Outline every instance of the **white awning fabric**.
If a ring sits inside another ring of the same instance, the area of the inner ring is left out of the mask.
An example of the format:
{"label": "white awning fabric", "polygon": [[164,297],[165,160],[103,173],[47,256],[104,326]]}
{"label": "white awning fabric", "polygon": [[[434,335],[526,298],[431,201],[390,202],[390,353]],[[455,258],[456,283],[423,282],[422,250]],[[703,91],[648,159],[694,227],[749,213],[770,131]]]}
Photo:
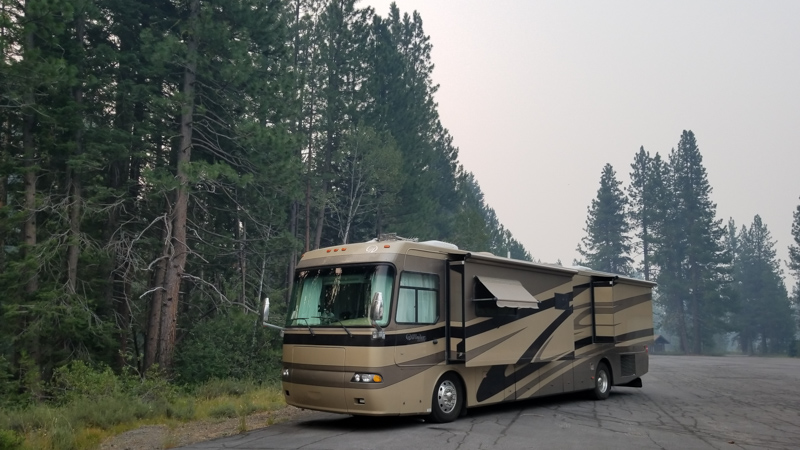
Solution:
{"label": "white awning fabric", "polygon": [[477,281],[484,286],[489,293],[494,297],[490,298],[475,298],[474,301],[480,301],[495,300],[498,307],[539,309],[538,300],[525,289],[519,281],[481,276],[476,276]]}

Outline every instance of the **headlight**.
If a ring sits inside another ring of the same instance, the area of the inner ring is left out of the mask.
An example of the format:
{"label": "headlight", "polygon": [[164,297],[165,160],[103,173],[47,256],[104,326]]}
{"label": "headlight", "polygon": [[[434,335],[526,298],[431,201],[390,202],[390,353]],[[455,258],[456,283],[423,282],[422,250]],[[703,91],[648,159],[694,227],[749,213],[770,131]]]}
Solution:
{"label": "headlight", "polygon": [[381,374],[363,373],[355,373],[351,379],[351,382],[362,383],[380,383],[383,381]]}
{"label": "headlight", "polygon": [[284,378],[288,378],[289,376],[289,370],[288,368],[284,368],[282,372],[282,377]]}

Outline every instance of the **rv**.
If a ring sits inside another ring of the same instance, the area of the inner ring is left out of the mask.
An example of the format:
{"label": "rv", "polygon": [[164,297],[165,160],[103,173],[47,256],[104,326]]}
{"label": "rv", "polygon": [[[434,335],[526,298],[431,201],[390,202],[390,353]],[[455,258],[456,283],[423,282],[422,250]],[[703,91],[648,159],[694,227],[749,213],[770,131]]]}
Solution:
{"label": "rv", "polygon": [[583,390],[598,400],[606,399],[612,386],[642,387],[641,376],[648,371],[648,346],[653,340],[651,282],[596,271],[514,260],[485,253],[472,253],[438,241],[420,242],[398,239],[388,239],[323,248],[305,253],[298,265],[284,329],[282,383],[286,403],[302,408],[356,415],[426,415],[435,422],[450,422],[466,412],[467,408]]}

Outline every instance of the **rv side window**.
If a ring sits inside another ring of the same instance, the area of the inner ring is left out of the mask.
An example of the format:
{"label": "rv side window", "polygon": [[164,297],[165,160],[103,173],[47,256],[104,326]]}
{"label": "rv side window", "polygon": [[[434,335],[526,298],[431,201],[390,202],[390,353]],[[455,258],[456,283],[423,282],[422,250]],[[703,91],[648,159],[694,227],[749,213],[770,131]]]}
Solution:
{"label": "rv side window", "polygon": [[438,322],[438,275],[430,274],[405,272],[401,275],[396,318],[397,323],[431,324]]}
{"label": "rv side window", "polygon": [[500,307],[497,304],[495,296],[480,282],[476,282],[474,295],[475,313],[477,317],[513,317],[517,316],[518,308]]}
{"label": "rv side window", "polygon": [[477,317],[513,317],[517,316],[518,308],[498,307],[496,301],[492,300],[487,301],[475,301],[475,313]]}

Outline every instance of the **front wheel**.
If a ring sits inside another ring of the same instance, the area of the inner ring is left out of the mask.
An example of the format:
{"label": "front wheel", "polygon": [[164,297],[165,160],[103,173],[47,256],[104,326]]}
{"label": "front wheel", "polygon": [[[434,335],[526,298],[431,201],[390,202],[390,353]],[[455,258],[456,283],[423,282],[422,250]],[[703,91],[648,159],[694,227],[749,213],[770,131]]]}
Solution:
{"label": "front wheel", "polygon": [[464,401],[463,389],[460,381],[457,376],[451,373],[447,373],[440,378],[434,389],[432,399],[432,411],[430,416],[433,421],[441,423],[447,422],[451,422],[457,418],[463,409]]}
{"label": "front wheel", "polygon": [[607,366],[604,362],[600,362],[597,367],[594,382],[593,398],[597,400],[604,400],[609,397],[611,386],[611,381],[610,372]]}

